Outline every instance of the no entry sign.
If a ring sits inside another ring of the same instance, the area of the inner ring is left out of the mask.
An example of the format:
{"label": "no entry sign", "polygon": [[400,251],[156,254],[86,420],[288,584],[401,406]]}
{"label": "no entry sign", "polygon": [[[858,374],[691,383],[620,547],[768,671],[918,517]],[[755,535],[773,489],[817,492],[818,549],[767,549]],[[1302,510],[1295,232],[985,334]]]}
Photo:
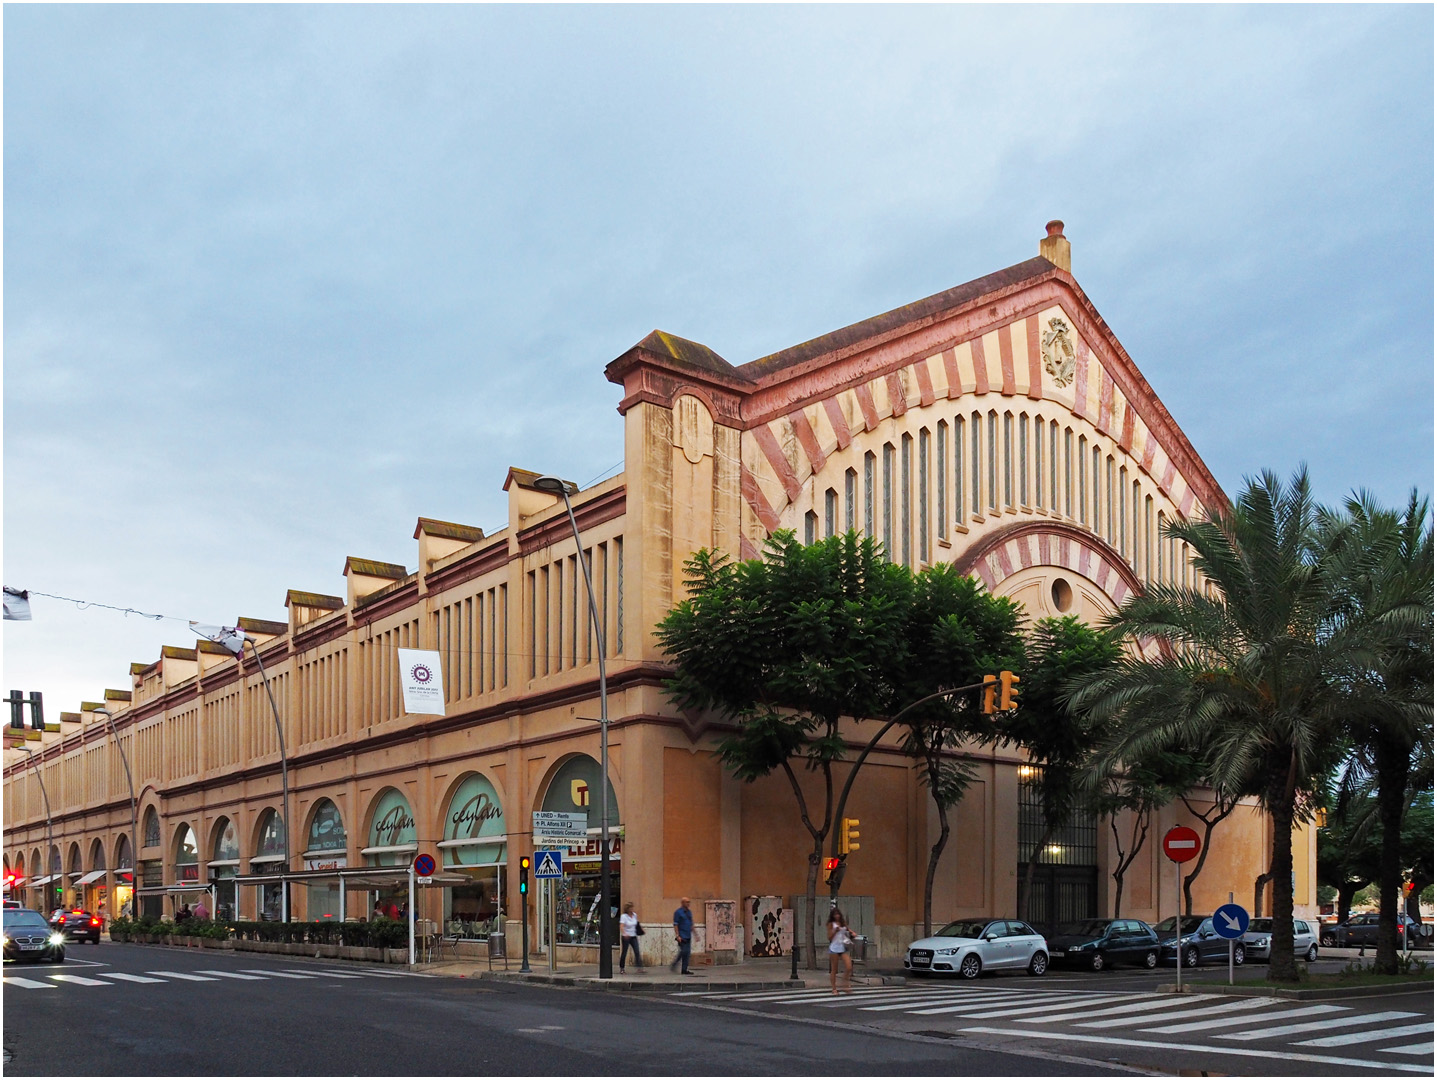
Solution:
{"label": "no entry sign", "polygon": [[1185,826],[1175,826],[1166,833],[1163,839],[1163,849],[1166,856],[1176,863],[1186,862],[1196,857],[1200,849],[1200,839],[1195,830]]}

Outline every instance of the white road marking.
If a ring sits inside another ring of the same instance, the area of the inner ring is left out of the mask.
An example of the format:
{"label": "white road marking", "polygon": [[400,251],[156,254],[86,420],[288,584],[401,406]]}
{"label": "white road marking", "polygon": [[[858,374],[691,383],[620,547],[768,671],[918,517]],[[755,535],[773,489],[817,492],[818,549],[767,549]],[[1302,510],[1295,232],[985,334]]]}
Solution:
{"label": "white road marking", "polygon": [[[1177,1000],[1175,1004],[1180,1007],[1180,1011],[1170,1012],[1160,1016],[1142,1015],[1117,1018],[1098,1022],[1105,1026],[1131,1026],[1232,1011],[1243,1011],[1265,1007],[1271,1003],[1271,999],[1255,998],[1227,1001],[1209,999],[1201,1004],[1191,998]],[[1089,1014],[1085,1012],[1071,1012],[1064,1014],[1022,1019],[1022,1023],[1045,1023],[1081,1020]]]}
{"label": "white road marking", "polygon": [[385,973],[362,970],[358,970],[354,972],[340,972],[329,970],[323,970],[322,974],[341,975],[345,975],[351,977],[365,977],[370,978],[393,979],[401,978],[403,975],[396,973]]}
{"label": "white road marking", "polygon": [[1431,1074],[1431,1066],[1367,1060],[1294,1052],[1286,1050],[1264,1050],[1203,1044],[1185,1044],[1162,1041],[1032,1030],[1016,1031],[995,1027],[958,1028],[959,1032],[1009,1036],[1018,1036],[1029,1039],[1086,1043],[1102,1045],[1151,1048],[1169,1051],[1186,1051],[1256,1058],[1311,1062],[1315,1063],[1383,1070]]}
{"label": "white road marking", "polygon": [[[1015,1006],[1025,1002],[1031,1002],[1031,998],[1026,995],[1004,994],[990,996],[985,995],[981,1000],[977,996],[964,995],[962,1003],[954,1005],[955,995],[926,996],[893,1004],[860,1006],[863,1011],[913,1010],[917,1014],[927,1014],[930,1010],[919,1007],[936,1006],[942,1003],[942,1008],[930,1011],[949,1011],[955,1009],[964,1009]],[[1074,1004],[1071,1000],[1054,1007],[1069,1008]]]}
{"label": "white road marking", "polygon": [[1103,1019],[1084,1022],[1078,1025],[1084,1027],[1096,1027],[1121,1026],[1129,1022],[1140,1023],[1160,1020],[1163,1017],[1138,1017],[1134,1018],[1134,1014],[1193,1006],[1193,999],[1184,995],[1167,995],[1163,998],[1147,1002],[1130,1003],[1109,1008],[1088,1011],[1081,1015],[1096,1017],[1117,1017],[1117,1019]]}
{"label": "white road marking", "polygon": [[[362,976],[354,974],[329,971],[316,972],[316,976],[350,979],[360,979]],[[305,977],[316,977],[304,972],[299,972],[291,969],[288,974],[298,975]]]}
{"label": "white road marking", "polygon": [[1408,1045],[1409,1046],[1381,1048],[1378,1052],[1418,1056],[1432,1054],[1434,1050],[1433,1043],[1427,1042]]}
{"label": "white road marking", "polygon": [[114,984],[99,980],[86,978],[81,976],[65,974],[52,974],[47,977],[57,981],[71,982],[79,985],[90,986],[111,986]]}
{"label": "white road marking", "polygon": [[107,972],[105,977],[109,979],[116,979],[129,982],[142,983],[164,983],[165,979],[158,979],[145,976],[119,972]]}
{"label": "white road marking", "polygon": [[306,974],[301,974],[289,972],[264,969],[240,969],[251,974],[300,979],[307,979],[316,977]]}
{"label": "white road marking", "polygon": [[1293,1045],[1302,1046],[1327,1047],[1349,1045],[1395,1037],[1419,1034],[1432,1034],[1434,1024],[1427,1022],[1373,1031],[1352,1033],[1298,1042]]}
{"label": "white road marking", "polygon": [[264,976],[243,973],[239,972],[214,969],[201,969],[196,973],[206,975],[211,975],[226,978],[240,980],[265,981]]}
{"label": "white road marking", "polygon": [[1420,1014],[1408,1012],[1390,1011],[1367,1014],[1356,1014],[1345,1017],[1335,1017],[1313,1022],[1286,1025],[1255,1031],[1219,1035],[1220,1038],[1238,1041],[1248,1041],[1323,1030],[1338,1027],[1348,1027],[1384,1021],[1400,1019],[1409,1019]]}
{"label": "white road marking", "polygon": [[5,976],[3,979],[4,984],[18,986],[27,989],[50,989],[55,988],[53,983],[40,982],[22,977],[14,976]]}
{"label": "white road marking", "polygon": [[[1278,1020],[1351,1011],[1348,1007],[1331,1005],[1315,1005],[1272,1012],[1264,1012],[1261,1017],[1240,1016],[1210,1019],[1206,1018],[1182,1024],[1143,1028],[1143,1032],[1169,1034],[1197,1031],[1204,1032],[1221,1027],[1231,1027],[1247,1023],[1260,1022],[1266,1024]],[[1204,1016],[1202,1010],[1187,1015]],[[1210,1013],[1219,1012],[1219,1007],[1206,1011]],[[1259,998],[1248,1001],[1261,1001],[1270,1000]],[[1173,1014],[1174,1018],[1182,1014]]]}
{"label": "white road marking", "polygon": [[[1003,1019],[1043,1012],[1051,1012],[1072,1009],[1076,1003],[1070,1000],[1061,1003],[1036,1006],[1029,1006],[1015,1009],[1009,1008],[974,1013],[970,1015],[976,1019]],[[1087,1005],[1108,1004],[1128,1000],[1137,1001],[1147,998],[1147,994],[1115,994],[1092,999],[1081,1004]]]}
{"label": "white road marking", "polygon": [[177,971],[160,970],[158,971],[150,971],[148,974],[189,981],[216,981],[213,977],[209,976]]}

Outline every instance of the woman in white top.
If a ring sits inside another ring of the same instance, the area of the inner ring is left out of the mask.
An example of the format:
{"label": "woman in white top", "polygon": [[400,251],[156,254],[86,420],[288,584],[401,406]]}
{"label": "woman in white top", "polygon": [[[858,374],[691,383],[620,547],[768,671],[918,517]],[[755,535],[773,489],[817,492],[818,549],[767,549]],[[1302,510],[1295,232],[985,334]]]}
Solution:
{"label": "woman in white top", "polygon": [[831,911],[827,926],[829,945],[831,992],[838,995],[838,972],[841,965],[844,971],[844,986],[843,993],[851,993],[852,959],[848,949],[852,935],[840,910],[835,907]]}
{"label": "woman in white top", "polygon": [[634,911],[634,904],[630,902],[625,904],[623,912],[620,916],[621,940],[621,954],[619,968],[621,975],[625,969],[625,961],[631,948],[633,952],[635,966],[640,973],[644,971],[639,945],[639,937],[642,931],[637,916]]}

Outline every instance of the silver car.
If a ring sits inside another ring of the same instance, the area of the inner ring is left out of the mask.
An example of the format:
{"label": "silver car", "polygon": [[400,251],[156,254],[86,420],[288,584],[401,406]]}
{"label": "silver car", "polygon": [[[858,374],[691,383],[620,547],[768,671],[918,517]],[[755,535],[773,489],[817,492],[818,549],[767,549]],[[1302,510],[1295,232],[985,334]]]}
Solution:
{"label": "silver car", "polygon": [[913,973],[934,973],[974,979],[985,970],[1026,970],[1032,975],[1041,976],[1048,970],[1049,956],[1045,939],[1025,923],[1014,920],[957,920],[943,927],[933,936],[913,942],[905,952],[904,969]]}
{"label": "silver car", "polygon": [[[1249,960],[1269,961],[1271,956],[1271,942],[1273,930],[1273,919],[1264,917],[1252,919],[1242,939],[1246,949],[1246,955]],[[1312,963],[1318,959],[1318,939],[1315,925],[1303,919],[1293,919],[1294,939],[1294,956]]]}

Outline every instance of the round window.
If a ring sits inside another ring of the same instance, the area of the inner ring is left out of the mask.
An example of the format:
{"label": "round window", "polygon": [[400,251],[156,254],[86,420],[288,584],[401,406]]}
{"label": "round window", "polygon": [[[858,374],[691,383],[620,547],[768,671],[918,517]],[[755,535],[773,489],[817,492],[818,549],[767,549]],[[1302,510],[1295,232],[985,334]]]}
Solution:
{"label": "round window", "polygon": [[1052,583],[1051,594],[1053,606],[1060,612],[1066,612],[1072,607],[1073,594],[1071,586],[1065,579],[1059,578]]}

